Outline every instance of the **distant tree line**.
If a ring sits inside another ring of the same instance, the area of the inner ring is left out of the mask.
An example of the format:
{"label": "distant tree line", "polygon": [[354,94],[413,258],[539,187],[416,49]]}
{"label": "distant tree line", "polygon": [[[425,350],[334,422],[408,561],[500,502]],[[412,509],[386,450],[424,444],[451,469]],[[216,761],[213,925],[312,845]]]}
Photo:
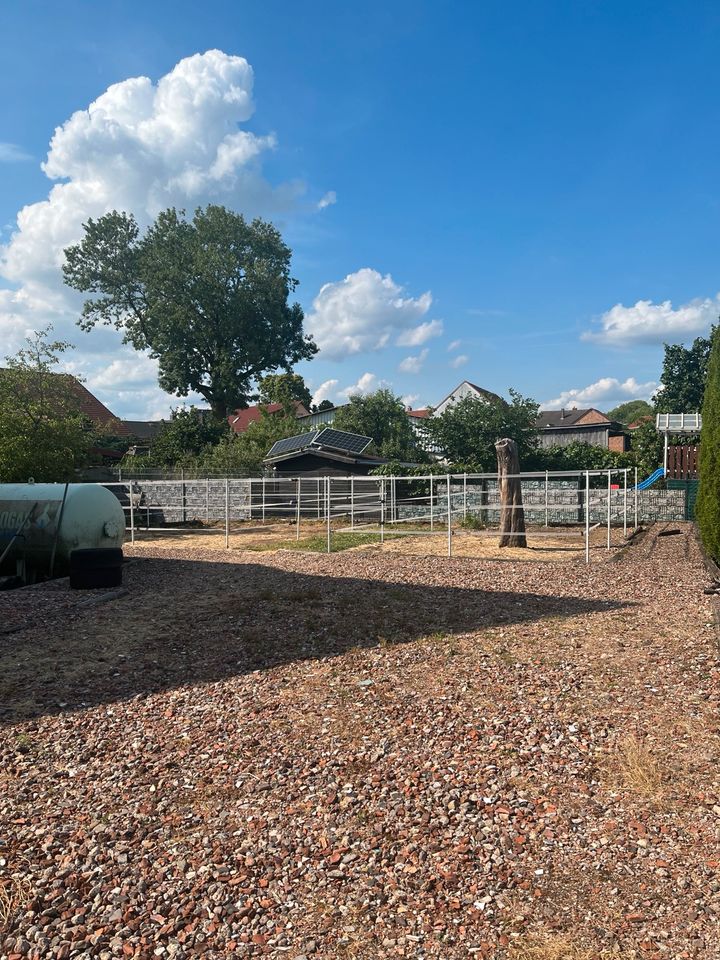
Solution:
{"label": "distant tree line", "polygon": [[[276,440],[298,432],[297,404],[312,409],[311,392],[293,366],[318,352],[312,338],[303,332],[303,310],[292,299],[297,283],[290,271],[291,252],[273,224],[257,219],[250,222],[222,206],[210,205],[188,217],[183,210],[167,209],[143,233],[132,215],[115,211],[85,224],[81,242],[65,249],[64,282],[87,295],[78,324],[85,331],[103,323],[120,329],[126,342],[158,360],[160,387],[180,398],[199,393],[210,410],[176,409],[150,444],[148,455],[132,459],[135,466],[188,467],[207,472],[259,473],[267,450]],[[634,465],[645,475],[661,460],[661,442],[650,419],[656,411],[690,412],[701,408],[711,354],[711,338],[697,338],[691,346],[666,345],[659,390],[651,402],[631,401],[608,413],[624,425],[648,418],[632,435],[632,450],[625,455],[583,444],[548,449],[538,445],[537,403],[511,389],[508,398],[467,398],[438,415],[410,422],[402,400],[387,389],[352,398],[336,412],[335,427],[372,436],[372,452],[394,464],[411,464],[434,470],[430,447],[447,461],[480,472],[495,468],[494,441],[505,435],[517,441],[523,469],[573,469]],[[99,441],[118,447],[121,440],[107,435],[102,439],[82,414],[69,380],[52,373],[68,343],[50,340],[44,330],[13,358],[0,377],[0,479],[35,477],[57,480],[73,476],[90,458]],[[227,416],[259,400],[263,405],[280,404],[280,412],[264,411],[240,436],[232,433]],[[324,399],[319,410],[333,405]]]}

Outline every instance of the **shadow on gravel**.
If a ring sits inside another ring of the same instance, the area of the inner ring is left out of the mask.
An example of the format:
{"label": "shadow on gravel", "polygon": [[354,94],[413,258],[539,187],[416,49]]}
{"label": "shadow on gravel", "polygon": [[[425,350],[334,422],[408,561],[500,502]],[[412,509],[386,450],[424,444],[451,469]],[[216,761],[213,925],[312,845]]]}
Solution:
{"label": "shadow on gravel", "polygon": [[259,564],[198,562],[178,559],[138,558],[125,570],[128,595],[104,604],[67,610],[62,621],[44,624],[31,600],[24,600],[32,626],[0,639],[0,722],[32,718],[125,699],[193,683],[209,682],[302,660],[335,657],[352,648],[407,643],[429,635],[463,633],[500,625],[605,612],[629,606],[617,601],[489,590],[467,587],[396,583],[379,580],[302,574]]}

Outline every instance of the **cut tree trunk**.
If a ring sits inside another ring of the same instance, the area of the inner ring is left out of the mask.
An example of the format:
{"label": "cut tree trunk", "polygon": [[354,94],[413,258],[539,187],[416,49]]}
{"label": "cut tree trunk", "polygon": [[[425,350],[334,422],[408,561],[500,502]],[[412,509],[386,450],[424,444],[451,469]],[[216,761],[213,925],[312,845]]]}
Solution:
{"label": "cut tree trunk", "polygon": [[513,439],[505,438],[495,442],[498,467],[498,479],[501,509],[500,516],[500,536],[499,547],[527,547],[521,481],[517,475],[520,471],[517,445]]}

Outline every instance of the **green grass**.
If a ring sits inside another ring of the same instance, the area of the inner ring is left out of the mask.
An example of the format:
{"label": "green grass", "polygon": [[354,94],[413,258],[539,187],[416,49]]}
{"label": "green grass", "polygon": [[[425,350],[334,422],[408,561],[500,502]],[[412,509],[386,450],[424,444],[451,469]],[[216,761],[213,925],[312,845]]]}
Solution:
{"label": "green grass", "polygon": [[[306,551],[311,552],[327,552],[327,535],[316,535],[298,540],[292,539],[256,544],[251,549],[257,551],[269,551],[281,549]],[[331,539],[331,552],[338,552],[359,546],[380,543],[379,534],[333,533]],[[393,536],[386,533],[386,538]]]}

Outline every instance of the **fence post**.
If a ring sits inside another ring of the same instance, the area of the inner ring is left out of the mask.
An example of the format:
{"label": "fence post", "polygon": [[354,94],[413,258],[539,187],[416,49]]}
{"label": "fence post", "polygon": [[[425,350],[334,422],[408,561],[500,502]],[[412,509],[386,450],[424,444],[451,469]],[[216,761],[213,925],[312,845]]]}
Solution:
{"label": "fence post", "polygon": [[263,525],[265,522],[265,492],[266,480],[264,476],[262,479],[262,519]]}
{"label": "fence post", "polygon": [[317,519],[321,519],[321,481],[318,476],[317,483]]}
{"label": "fence post", "polygon": [[331,523],[330,516],[331,512],[330,507],[331,490],[330,488],[331,478],[329,476],[325,478],[326,494],[326,507],[327,529],[327,553],[331,554]]}
{"label": "fence post", "polygon": [[586,558],[586,564],[589,564],[590,560],[590,547],[589,543],[590,529],[590,515],[589,511],[590,507],[590,486],[589,471],[586,471],[585,496],[585,536],[586,544],[585,548]]}
{"label": "fence post", "polygon": [[206,478],[206,523],[210,522],[209,521],[209,482],[210,484],[209,478]]}
{"label": "fence post", "polygon": [[545,474],[545,528],[548,529],[548,472],[546,469]]}
{"label": "fence post", "polygon": [[229,480],[227,477],[225,480],[225,545],[226,549],[229,549]]}
{"label": "fence post", "polygon": [[463,520],[466,520],[467,516],[467,473],[463,473]]}
{"label": "fence post", "polygon": [[300,537],[300,527],[301,505],[301,478],[298,478],[297,483],[296,510],[296,541],[299,541]]}
{"label": "fence post", "polygon": [[451,478],[449,474],[446,476],[447,486],[447,520],[448,526],[447,531],[448,557],[452,557],[452,517],[451,494]]}
{"label": "fence post", "polygon": [[380,482],[380,540],[382,544],[384,541],[385,505],[385,479],[383,478]]}
{"label": "fence post", "polygon": [[624,468],[624,477],[623,500],[623,534],[624,538],[627,538],[627,493],[628,487],[627,480],[628,468]]}
{"label": "fence post", "polygon": [[634,473],[634,529],[638,529],[638,468],[635,466]]}
{"label": "fence post", "polygon": [[184,468],[181,468],[181,516],[183,525],[186,521],[186,492],[185,487]]}
{"label": "fence post", "polygon": [[608,469],[607,500],[607,550],[610,550],[611,546],[611,471]]}
{"label": "fence post", "polygon": [[354,529],[354,476],[351,476],[350,481],[350,496],[351,502],[350,506],[351,514],[351,530]]}
{"label": "fence post", "polygon": [[433,476],[434,475],[430,474],[430,520],[431,530],[435,529],[434,528],[434,515],[433,492]]}
{"label": "fence post", "polygon": [[131,537],[131,543],[134,544],[135,540],[135,528],[134,513],[133,490],[133,482],[134,481],[130,480],[129,486],[130,496],[129,494],[130,506],[130,515]]}

